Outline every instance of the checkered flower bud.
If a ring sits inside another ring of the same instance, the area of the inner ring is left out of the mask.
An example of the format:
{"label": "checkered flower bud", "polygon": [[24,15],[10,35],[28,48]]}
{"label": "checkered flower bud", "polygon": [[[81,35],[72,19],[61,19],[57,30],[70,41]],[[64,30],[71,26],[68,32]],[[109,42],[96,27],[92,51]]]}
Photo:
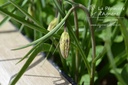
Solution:
{"label": "checkered flower bud", "polygon": [[60,45],[59,45],[61,53],[63,57],[63,58],[67,58],[68,56],[69,51],[70,39],[68,32],[64,31],[61,36],[60,39]]}
{"label": "checkered flower bud", "polygon": [[56,26],[58,22],[58,18],[56,18],[52,20],[49,25],[47,30],[50,31]]}
{"label": "checkered flower bud", "polygon": [[28,13],[32,16],[34,16],[34,7],[32,7],[31,4],[28,8]]}

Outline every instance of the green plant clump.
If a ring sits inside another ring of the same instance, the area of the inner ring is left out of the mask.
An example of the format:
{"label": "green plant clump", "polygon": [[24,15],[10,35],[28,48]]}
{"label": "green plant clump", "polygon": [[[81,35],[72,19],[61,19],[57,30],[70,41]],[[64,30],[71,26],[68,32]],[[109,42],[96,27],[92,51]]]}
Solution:
{"label": "green plant clump", "polygon": [[53,57],[55,63],[57,63],[61,70],[67,74],[68,76],[72,78],[77,85],[127,85],[128,83],[127,79],[128,71],[128,31],[128,0],[0,0],[0,13],[5,17],[0,23],[2,25],[7,21],[11,21],[19,30],[21,32],[32,40],[31,43],[21,47],[12,50],[19,50],[30,46],[34,46],[18,63],[28,57],[26,62],[19,72],[10,83],[10,85],[15,85],[24,73],[34,59],[37,55],[37,54],[41,52],[45,52],[47,58]]}

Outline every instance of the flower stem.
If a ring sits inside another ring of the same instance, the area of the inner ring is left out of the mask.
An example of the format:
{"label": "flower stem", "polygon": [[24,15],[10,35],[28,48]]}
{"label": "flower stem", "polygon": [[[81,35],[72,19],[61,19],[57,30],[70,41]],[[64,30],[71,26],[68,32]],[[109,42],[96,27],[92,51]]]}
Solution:
{"label": "flower stem", "polygon": [[[79,32],[78,23],[78,19],[76,10],[74,10],[74,21],[76,34],[77,39],[79,39]],[[76,65],[75,63],[76,66],[75,79],[76,82],[78,82],[78,74],[79,64],[79,60],[78,55],[79,53],[77,48],[76,51],[76,55],[75,59]],[[71,0],[73,1],[75,0]]]}
{"label": "flower stem", "polygon": [[95,64],[94,60],[96,56],[96,52],[95,43],[94,30],[92,26],[92,21],[91,21],[89,12],[86,7],[82,6],[84,5],[79,4],[78,7],[82,9],[86,14],[87,16],[90,29],[91,37],[92,51],[92,57],[91,68],[90,81],[90,85],[94,85],[94,81],[95,71]]}
{"label": "flower stem", "polygon": [[94,30],[92,26],[92,23],[89,12],[86,7],[80,4],[75,4],[74,6],[75,8],[79,8],[83,10],[87,16],[87,18],[89,25],[91,37],[92,51],[92,58],[91,67],[90,80],[90,85],[94,85],[94,81],[95,71],[95,62],[94,62],[96,55],[96,48],[95,43]]}

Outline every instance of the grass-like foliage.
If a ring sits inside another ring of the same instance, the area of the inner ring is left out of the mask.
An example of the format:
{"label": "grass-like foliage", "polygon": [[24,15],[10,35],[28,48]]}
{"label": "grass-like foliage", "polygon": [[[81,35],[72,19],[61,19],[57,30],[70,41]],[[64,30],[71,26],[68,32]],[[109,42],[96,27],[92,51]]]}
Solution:
{"label": "grass-like foliage", "polygon": [[0,13],[6,17],[0,22],[0,25],[2,25],[7,21],[11,21],[19,30],[21,32],[32,40],[31,43],[21,47],[15,48],[12,50],[19,50],[30,46],[34,46],[18,63],[19,63],[26,58],[28,58],[24,65],[18,73],[12,80],[9,85],[15,85],[27,69],[38,53],[45,52],[47,58],[48,56],[52,56],[55,63],[56,63],[60,66],[61,70],[74,80],[75,83],[79,85],[104,85],[103,83],[107,83],[105,85],[127,85],[128,83],[127,79],[128,71],[128,40],[128,0],[0,0]]}

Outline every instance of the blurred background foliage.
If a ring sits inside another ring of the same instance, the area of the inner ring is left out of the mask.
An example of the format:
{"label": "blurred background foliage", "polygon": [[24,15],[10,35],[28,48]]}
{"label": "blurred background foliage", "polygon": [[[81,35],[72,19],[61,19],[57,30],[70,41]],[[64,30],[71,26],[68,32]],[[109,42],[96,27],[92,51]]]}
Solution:
{"label": "blurred background foliage", "polygon": [[[117,74],[119,73],[120,77],[123,79],[126,84],[128,84],[127,78],[128,72],[128,0],[74,0],[74,2],[82,4],[86,7],[87,7],[90,12],[91,17],[92,21],[92,25],[95,31],[96,49],[96,62],[95,81],[94,85],[123,85],[117,80],[119,79]],[[79,85],[89,85],[90,78],[89,75],[86,70],[86,67],[82,59],[80,54],[78,52],[79,61],[78,68],[75,67],[76,61],[75,63],[76,49],[75,44],[73,39],[71,39],[71,43],[69,55],[67,59],[66,60],[61,57],[58,52],[58,47],[54,46],[53,45],[52,50],[49,50],[51,46],[52,42],[51,40],[46,41],[46,42],[43,49],[42,50],[46,55],[49,54],[48,58],[53,60],[60,68],[64,73],[70,77]],[[51,21],[56,17],[58,16],[58,12],[59,12],[54,2],[54,0],[13,0],[19,7],[35,19],[41,25],[46,29]],[[92,52],[90,36],[88,22],[84,12],[78,9],[79,10],[76,10],[78,17],[79,35],[79,39],[78,39],[82,49],[87,57],[87,60],[91,63],[92,60],[91,55],[92,57]],[[44,34],[41,32],[34,30],[24,24],[20,23],[13,19],[5,15],[5,19],[0,23],[0,25],[4,24],[3,22],[10,20],[16,27],[21,32],[32,41],[36,40],[42,37]],[[8,0],[0,0],[0,8],[20,17],[24,20],[26,20],[32,24],[35,24],[32,20],[27,17],[21,10],[16,8],[12,3],[8,2]],[[65,3],[65,0],[58,0],[58,3],[62,4],[61,6],[63,9],[65,13],[71,8],[71,5]],[[72,13],[68,19],[73,29],[74,27],[74,16]],[[60,36],[63,30],[64,29],[61,29],[56,33]],[[55,40],[59,43],[59,38]],[[114,61],[115,68],[113,67],[113,63]],[[76,76],[76,70],[78,71]],[[63,18],[63,16],[60,17]],[[77,80],[76,78],[77,75]]]}

